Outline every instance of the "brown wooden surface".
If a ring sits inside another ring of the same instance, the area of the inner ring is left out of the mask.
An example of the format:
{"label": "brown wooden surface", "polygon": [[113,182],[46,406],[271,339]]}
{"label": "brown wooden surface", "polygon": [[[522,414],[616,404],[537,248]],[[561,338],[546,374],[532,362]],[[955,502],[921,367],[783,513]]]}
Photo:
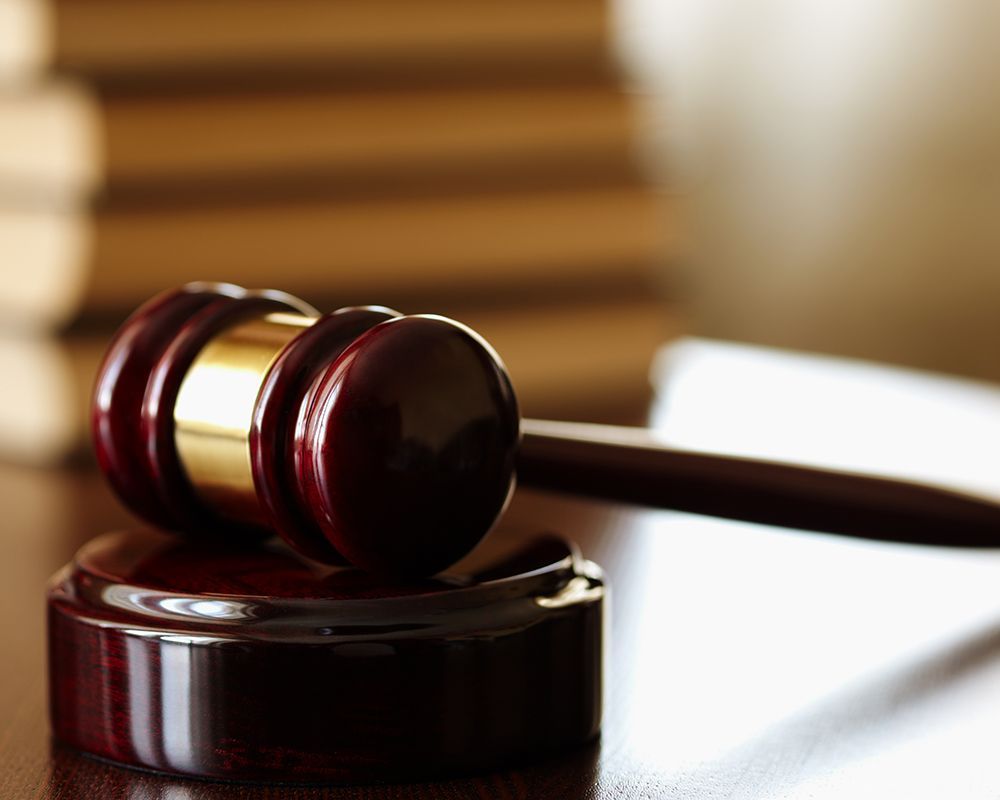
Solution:
{"label": "brown wooden surface", "polygon": [[[520,493],[501,535],[551,528],[573,535],[607,569],[613,589],[610,664],[604,733],[600,742],[574,754],[519,769],[432,784],[320,789],[218,784],[159,777],[96,762],[51,744],[46,714],[42,611],[44,581],[87,537],[126,521],[95,475],[33,472],[4,467],[0,472],[0,497],[4,510],[0,528],[0,609],[4,639],[0,670],[0,798],[108,798],[443,797],[626,797],[851,796],[876,778],[887,793],[929,789],[917,777],[944,779],[957,765],[963,769],[960,796],[994,796],[1000,785],[992,744],[1000,733],[1000,567],[994,555],[946,553],[791,534],[661,512],[637,512],[595,503]],[[935,742],[943,748],[934,759],[922,755]]]}
{"label": "brown wooden surface", "polygon": [[[515,536],[551,528],[579,541],[585,555],[604,565],[611,588],[611,625],[604,733],[599,742],[575,753],[515,769],[431,784],[319,789],[210,783],[166,778],[99,763],[52,745],[46,718],[43,612],[44,581],[88,537],[126,522],[96,474],[35,472],[0,466],[0,798],[128,798],[182,800],[210,798],[409,797],[474,798],[951,797],[996,798],[1000,791],[1000,557],[992,551],[961,551],[841,539],[666,512],[654,512],[520,491],[498,535]],[[984,421],[956,454],[993,453],[1000,427],[988,429]],[[907,394],[892,395],[889,418],[852,445],[852,454],[873,441],[899,417]],[[865,413],[871,415],[876,397],[865,377]],[[958,396],[948,395],[947,406],[969,415]],[[684,412],[684,397],[676,396],[673,410]],[[924,402],[930,394],[914,392],[913,400]],[[850,407],[845,394],[837,408]]]}

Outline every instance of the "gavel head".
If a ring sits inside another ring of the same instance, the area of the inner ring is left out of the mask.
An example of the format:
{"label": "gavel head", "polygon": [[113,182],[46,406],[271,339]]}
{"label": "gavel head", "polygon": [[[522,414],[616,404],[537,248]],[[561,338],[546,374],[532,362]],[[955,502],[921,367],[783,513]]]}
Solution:
{"label": "gavel head", "polygon": [[504,367],[490,346],[469,328],[435,315],[404,316],[383,307],[351,307],[322,315],[298,299],[275,291],[249,291],[227,284],[192,284],[156,297],[132,314],[113,339],[98,375],[91,417],[98,462],[119,496],[134,511],[152,523],[192,536],[244,538],[275,532],[303,554],[330,563],[348,563],[377,573],[431,575],[462,557],[481,539],[499,516],[511,492],[519,426],[516,401]]}

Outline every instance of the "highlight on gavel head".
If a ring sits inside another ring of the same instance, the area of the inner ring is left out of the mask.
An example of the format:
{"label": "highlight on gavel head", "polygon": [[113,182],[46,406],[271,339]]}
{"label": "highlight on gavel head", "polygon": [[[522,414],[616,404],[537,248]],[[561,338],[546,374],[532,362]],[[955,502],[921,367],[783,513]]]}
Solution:
{"label": "highlight on gavel head", "polygon": [[328,563],[348,563],[372,572],[426,576],[449,566],[471,550],[499,517],[511,493],[519,431],[518,407],[506,370],[492,348],[469,328],[439,316],[405,316],[384,307],[349,307],[324,315],[291,295],[272,291],[249,291],[229,284],[191,284],[156,297],[137,310],[115,335],[98,373],[91,423],[98,462],[116,492],[131,509],[153,524],[194,536],[253,537],[274,531],[301,553]]}

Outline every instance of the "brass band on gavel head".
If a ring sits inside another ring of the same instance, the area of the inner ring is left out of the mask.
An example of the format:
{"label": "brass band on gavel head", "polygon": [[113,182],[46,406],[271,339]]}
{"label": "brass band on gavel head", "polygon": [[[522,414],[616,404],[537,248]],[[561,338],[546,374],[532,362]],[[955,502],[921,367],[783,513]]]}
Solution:
{"label": "brass band on gavel head", "polygon": [[254,483],[250,455],[250,433],[255,405],[268,372],[277,357],[296,336],[316,321],[317,317],[277,312],[236,324],[209,341],[193,361],[180,387],[173,411],[176,448],[186,475],[204,502],[225,517],[262,525],[267,524],[267,515],[260,505]]}
{"label": "brass band on gavel head", "polygon": [[405,316],[381,307],[351,307],[322,316],[297,299],[275,292],[250,292],[225,284],[194,284],[153,299],[127,321],[110,346],[95,389],[93,424],[97,458],[114,488],[133,509],[154,523],[193,534],[245,537],[259,530],[273,530],[306,555],[332,562],[344,561],[382,572],[430,574],[463,556],[489,529],[505,505],[511,489],[519,426],[516,402],[505,369],[494,351],[478,335],[456,322],[429,315]]}

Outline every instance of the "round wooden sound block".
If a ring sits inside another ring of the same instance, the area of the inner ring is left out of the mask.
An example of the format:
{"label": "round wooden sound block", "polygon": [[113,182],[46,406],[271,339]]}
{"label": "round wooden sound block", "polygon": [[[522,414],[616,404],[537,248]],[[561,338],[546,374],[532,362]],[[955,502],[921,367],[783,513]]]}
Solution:
{"label": "round wooden sound block", "polygon": [[48,595],[52,725],[56,738],[85,752],[131,766],[207,778],[262,781],[395,781],[484,770],[570,747],[594,737],[600,728],[604,588],[599,567],[582,559],[563,540],[548,536],[506,545],[493,542],[446,574],[407,583],[385,583],[362,572],[315,563],[276,543],[245,549],[189,542],[154,531],[128,531],[93,539],[54,579]]}

